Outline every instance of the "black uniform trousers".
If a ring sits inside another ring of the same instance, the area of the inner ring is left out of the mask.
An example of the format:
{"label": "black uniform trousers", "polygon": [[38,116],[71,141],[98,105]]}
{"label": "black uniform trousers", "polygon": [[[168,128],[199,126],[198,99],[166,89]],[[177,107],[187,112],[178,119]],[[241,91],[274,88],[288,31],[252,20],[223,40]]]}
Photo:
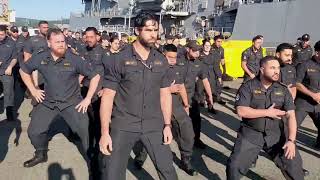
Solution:
{"label": "black uniform trousers", "polygon": [[209,65],[208,77],[208,81],[209,80],[212,91],[213,97],[215,101],[221,101],[222,85],[221,85],[217,76],[214,71],[213,66],[214,65]]}
{"label": "black uniform trousers", "polygon": [[[96,169],[99,169],[99,155],[100,151],[99,146],[99,142],[101,135],[100,114],[99,115],[100,109],[100,104],[101,102],[97,95],[95,95],[92,102],[87,111],[89,119],[89,145],[88,154],[90,159],[91,167],[91,172],[94,177],[94,179],[98,179],[100,175],[98,170]],[[84,86],[81,89],[81,93],[83,98],[85,98],[87,94],[88,90],[88,87]]]}
{"label": "black uniform trousers", "polygon": [[190,113],[189,115],[192,120],[193,128],[195,137],[194,135],[194,141],[199,141],[200,139],[201,128],[201,124],[200,107],[199,102],[193,98],[192,99],[191,107],[189,111],[190,111]]}
{"label": "black uniform trousers", "polygon": [[13,76],[4,75],[0,75],[0,81],[2,85],[2,93],[4,93],[0,96],[4,96],[0,98],[0,101],[2,108],[1,110],[2,114],[5,108],[14,106],[14,80]]}
{"label": "black uniform trousers", "polygon": [[296,111],[296,116],[297,124],[298,128],[299,128],[305,119],[308,114],[312,120],[313,120],[314,124],[318,130],[317,142],[320,142],[320,105],[313,105],[309,103],[304,100],[298,98],[296,100],[296,103],[300,103],[302,101],[300,100],[304,101],[302,105],[304,106],[300,107],[299,108],[298,104],[295,113]]}
{"label": "black uniform trousers", "polygon": [[113,149],[110,156],[102,155],[102,166],[103,166],[101,179],[106,180],[122,180],[126,179],[126,171],[129,157],[132,149],[136,142],[141,141],[143,145],[146,149],[150,157],[154,164],[159,176],[160,180],[177,180],[177,175],[174,166],[173,167],[172,154],[169,145],[163,145],[163,133],[155,131],[143,133],[139,132],[134,132],[124,131],[116,129],[111,128],[110,135],[112,139],[112,143]]}
{"label": "black uniform trousers", "polygon": [[60,110],[56,107],[52,109],[46,106],[42,102],[33,108],[32,114],[31,121],[28,128],[28,135],[30,139],[32,144],[36,150],[48,150],[48,134],[50,125],[58,116],[62,117],[69,126],[73,132],[74,132],[80,137],[82,144],[84,153],[86,153],[88,149],[89,140],[88,133],[88,124],[89,122],[87,114],[83,114],[82,112],[78,112],[75,108],[76,105],[72,105],[62,110]]}
{"label": "black uniform trousers", "polygon": [[[254,161],[255,161],[261,150],[263,150],[267,153],[277,166],[282,172],[284,176],[287,180],[300,180],[304,179],[304,175],[302,169],[302,160],[297,148],[296,149],[296,156],[292,160],[288,160],[285,156],[282,148],[286,141],[285,135],[284,133],[272,138],[276,142],[271,142],[272,146],[268,147],[265,140],[257,140],[261,138],[254,139],[257,133],[262,133],[260,137],[264,136],[262,132],[258,132],[251,129],[245,127],[241,127],[238,133],[234,148],[227,163],[227,167],[226,172],[228,180],[240,180],[241,176],[246,174]],[[248,136],[253,136],[249,138]]]}
{"label": "black uniform trousers", "polygon": [[[172,130],[173,136],[177,143],[181,154],[181,157],[191,157],[193,152],[194,138],[194,132],[193,128],[192,121],[185,111],[181,105],[180,101],[180,105],[173,108],[172,125]],[[142,165],[145,161],[147,157],[147,152],[145,148],[143,148],[142,142],[138,142],[135,146],[134,148],[134,152],[136,156],[135,161]]]}
{"label": "black uniform trousers", "polygon": [[11,120],[17,120],[18,115],[18,111],[24,101],[25,93],[27,89],[19,73],[19,67],[14,67],[13,69],[14,87],[14,106],[8,106],[6,110],[7,118]]}

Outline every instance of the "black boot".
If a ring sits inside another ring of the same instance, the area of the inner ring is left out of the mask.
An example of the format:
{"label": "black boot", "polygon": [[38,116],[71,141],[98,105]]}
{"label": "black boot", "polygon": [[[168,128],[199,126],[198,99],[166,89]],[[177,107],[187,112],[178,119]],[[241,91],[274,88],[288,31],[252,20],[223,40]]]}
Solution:
{"label": "black boot", "polygon": [[216,110],[213,108],[213,106],[209,107],[208,108],[208,112],[213,114],[217,114]]}
{"label": "black boot", "polygon": [[199,175],[198,174],[198,172],[192,167],[191,162],[191,157],[187,157],[183,156],[181,158],[181,163],[180,168],[185,171],[188,175],[193,176]]}
{"label": "black boot", "polygon": [[27,168],[32,167],[40,163],[47,162],[48,158],[47,154],[47,150],[36,150],[35,154],[33,158],[25,162],[24,163],[24,167],[26,167]]}

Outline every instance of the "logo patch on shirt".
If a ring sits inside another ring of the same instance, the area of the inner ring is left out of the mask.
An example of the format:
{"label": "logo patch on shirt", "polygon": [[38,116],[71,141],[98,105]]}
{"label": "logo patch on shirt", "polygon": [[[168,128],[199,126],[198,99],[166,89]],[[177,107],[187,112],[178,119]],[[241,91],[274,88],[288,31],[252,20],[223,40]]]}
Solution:
{"label": "logo patch on shirt", "polygon": [[282,91],[277,91],[273,93],[278,96],[283,96],[284,95]]}
{"label": "logo patch on shirt", "polygon": [[161,66],[163,64],[162,61],[158,60],[155,60],[154,63],[155,66]]}
{"label": "logo patch on shirt", "polygon": [[317,70],[315,69],[307,69],[307,72],[317,72]]}
{"label": "logo patch on shirt", "polygon": [[197,68],[201,66],[197,64],[194,66],[197,67]]}
{"label": "logo patch on shirt", "polygon": [[64,63],[65,68],[66,67],[70,67],[71,65],[71,63],[66,63],[68,62]]}
{"label": "logo patch on shirt", "polygon": [[41,65],[47,65],[49,63],[47,61],[43,60],[41,61]]}
{"label": "logo patch on shirt", "polygon": [[133,60],[127,60],[126,62],[125,60],[125,65],[130,66],[137,66],[137,61]]}
{"label": "logo patch on shirt", "polygon": [[254,90],[254,94],[262,94],[262,91],[260,90]]}

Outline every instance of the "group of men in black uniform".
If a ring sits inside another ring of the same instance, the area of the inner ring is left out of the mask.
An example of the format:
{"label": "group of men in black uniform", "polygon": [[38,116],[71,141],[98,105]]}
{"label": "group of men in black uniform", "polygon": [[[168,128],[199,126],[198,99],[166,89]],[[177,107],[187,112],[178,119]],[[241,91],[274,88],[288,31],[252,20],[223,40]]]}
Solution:
{"label": "group of men in black uniform", "polygon": [[[180,46],[178,38],[171,37],[164,46],[157,44],[159,26],[157,17],[150,13],[142,12],[135,17],[133,30],[138,39],[131,44],[117,38],[100,35],[95,27],[87,27],[82,36],[77,32],[74,39],[67,29],[49,29],[47,21],[39,22],[39,35],[28,37],[26,26],[22,28],[23,33],[18,37],[18,28],[14,26],[10,29],[11,37],[7,36],[6,26],[0,26],[0,77],[3,87],[3,103],[7,113],[8,120],[17,120],[18,110],[23,101],[26,89],[33,98],[31,117],[28,134],[35,151],[34,157],[24,163],[24,167],[32,167],[47,160],[50,124],[63,118],[67,124],[70,136],[76,135],[75,139],[81,141],[81,150],[89,168],[90,179],[108,179],[112,180],[125,179],[128,158],[133,147],[138,147],[134,163],[137,168],[141,169],[148,154],[154,164],[160,179],[177,180],[169,145],[174,137],[177,142],[181,155],[181,163],[179,167],[191,176],[197,175],[197,170],[190,164],[194,147],[203,149],[207,146],[200,140],[201,126],[200,105],[206,101],[209,112],[216,113],[213,107],[214,102],[225,104],[221,97],[222,85],[222,74],[225,73],[224,50],[221,46],[223,36],[214,36],[214,46],[206,38],[201,48],[194,40],[188,41],[186,47]],[[307,171],[302,169],[302,160],[296,147],[296,131],[308,114],[312,118],[317,128],[320,128],[319,112],[320,94],[320,41],[315,44],[315,55],[308,44],[310,38],[307,34],[302,36],[300,43],[294,46],[287,43],[280,44],[276,50],[276,56],[263,56],[262,46],[263,36],[259,35],[253,38],[253,45],[242,53],[242,61],[241,66],[245,72],[244,81],[237,94],[235,101],[236,110],[242,120],[233,151],[229,159],[226,172],[228,179],[240,179],[256,161],[260,151],[264,150],[282,171],[286,179],[303,179]],[[316,147],[320,147],[320,136],[318,135]]]}

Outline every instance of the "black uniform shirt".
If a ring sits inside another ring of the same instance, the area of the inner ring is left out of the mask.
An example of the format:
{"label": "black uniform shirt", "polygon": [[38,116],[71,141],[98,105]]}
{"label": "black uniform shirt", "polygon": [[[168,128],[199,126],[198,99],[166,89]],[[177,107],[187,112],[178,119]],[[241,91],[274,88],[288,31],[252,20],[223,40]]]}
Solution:
{"label": "black uniform shirt", "polygon": [[309,45],[307,48],[303,48],[301,44],[296,44],[298,45],[295,45],[293,52],[293,56],[294,64],[297,65],[303,62],[311,59],[313,54],[313,50]]}
{"label": "black uniform shirt", "polygon": [[[297,83],[301,83],[307,88],[311,91],[315,93],[319,93],[320,91],[320,63],[315,60],[313,57],[311,60],[308,60],[302,63],[297,66]],[[296,104],[297,108],[302,108],[309,112],[313,111],[315,107],[316,104],[317,106],[317,112],[320,112],[320,108],[317,102],[316,102],[310,97],[298,91],[297,96]]]}
{"label": "black uniform shirt", "polygon": [[[97,44],[96,46],[92,48],[87,46],[86,49],[86,50],[83,55],[80,56],[84,57],[89,63],[91,63],[97,73],[102,77],[104,76],[104,69],[102,61],[104,54],[105,56],[106,51],[102,48],[100,44]],[[83,85],[87,87],[89,87],[90,80],[89,79],[85,77],[83,80]],[[99,88],[98,86],[97,90],[100,90],[102,86],[102,83],[100,83]],[[101,78],[100,82],[104,81]]]}
{"label": "black uniform shirt", "polygon": [[295,88],[296,82],[296,68],[291,64],[284,64],[282,65],[281,66],[281,71],[280,82],[288,86],[289,85],[291,84],[293,88],[294,86]]}
{"label": "black uniform shirt", "polygon": [[47,41],[45,37],[40,35],[37,35],[30,38],[30,39],[25,42],[24,48],[24,52],[31,53],[29,54],[38,53],[42,51],[48,50],[48,46]]}
{"label": "black uniform shirt", "polygon": [[16,42],[16,46],[18,55],[18,62],[17,66],[18,65],[24,62],[23,55],[25,43],[31,38],[29,37],[25,37],[21,35],[20,35]]}
{"label": "black uniform shirt", "polygon": [[20,66],[25,73],[30,74],[34,71],[37,70],[43,75],[44,81],[45,101],[44,99],[43,104],[50,108],[56,107],[62,110],[70,106],[80,102],[82,98],[80,93],[79,78],[80,74],[85,76],[90,79],[94,77],[97,73],[93,69],[91,65],[80,57],[74,54],[70,51],[67,51],[64,57],[57,59],[59,60],[54,61],[50,50],[33,55],[30,60]]}
{"label": "black uniform shirt", "polygon": [[[247,67],[253,74],[258,75],[260,67],[260,61],[263,57],[262,48],[261,48],[256,52],[255,53],[254,48],[253,46],[243,51],[241,60],[247,62]],[[246,73],[245,75],[247,75]]]}
{"label": "black uniform shirt", "polygon": [[185,83],[186,88],[188,96],[189,102],[191,102],[191,100],[194,96],[196,87],[196,82],[198,78],[202,80],[206,78],[208,78],[208,68],[199,60],[198,59],[194,60],[189,60],[185,59],[184,62],[186,63],[187,73]]}
{"label": "black uniform shirt", "polygon": [[80,39],[81,40],[75,40],[74,43],[75,47],[74,48],[77,52],[78,53],[81,55],[85,55],[84,54],[86,50],[86,43],[84,42]]}
{"label": "black uniform shirt", "polygon": [[7,37],[2,41],[0,41],[0,62],[2,63],[0,67],[0,75],[4,75],[5,71],[8,67],[13,59],[17,59],[17,53],[16,44],[11,38]]}
{"label": "black uniform shirt", "polygon": [[[265,89],[258,77],[248,81],[241,86],[236,97],[235,106],[241,106],[250,107],[254,109],[266,109],[270,107],[274,102],[275,108],[286,111],[294,110],[295,108],[292,96],[287,87],[279,82],[275,82],[267,89]],[[263,117],[261,118],[252,119],[242,118],[242,126],[246,127],[254,131],[251,132],[259,132],[254,134],[263,134],[263,136],[259,136],[249,137],[251,140],[257,142],[265,140],[269,146],[271,142],[279,142],[274,139],[279,138],[282,130],[283,125],[280,123],[284,123],[280,120],[274,119],[267,117]]]}
{"label": "black uniform shirt", "polygon": [[160,105],[160,88],[165,88],[170,86],[171,84],[167,77],[168,63],[164,56],[154,49],[152,49],[147,60],[144,62],[134,49],[132,45],[128,45],[124,50],[113,56],[115,58],[110,62],[113,63],[110,69],[110,73],[106,73],[104,84],[105,88],[111,89],[116,91],[116,95],[114,101],[112,116],[111,128],[134,132],[162,131],[164,122],[163,120],[163,116]]}

